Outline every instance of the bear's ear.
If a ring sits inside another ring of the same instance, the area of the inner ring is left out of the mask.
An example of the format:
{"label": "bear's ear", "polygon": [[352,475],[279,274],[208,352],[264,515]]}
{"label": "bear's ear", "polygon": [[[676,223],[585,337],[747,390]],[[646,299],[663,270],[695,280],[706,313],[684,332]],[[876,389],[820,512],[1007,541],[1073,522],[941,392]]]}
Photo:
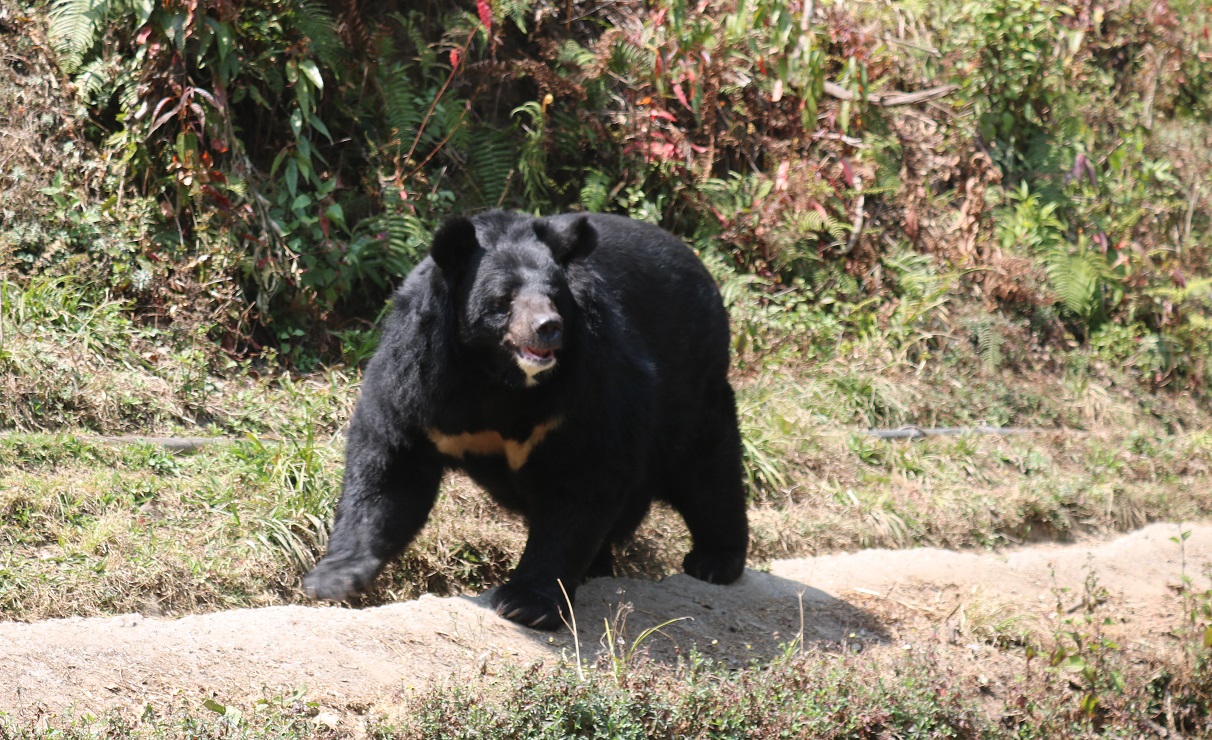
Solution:
{"label": "bear's ear", "polygon": [[445,222],[435,235],[430,253],[434,261],[446,275],[456,275],[466,268],[479,245],[474,224],[466,217],[455,217]]}
{"label": "bear's ear", "polygon": [[598,235],[587,216],[582,215],[573,219],[557,223],[545,219],[535,221],[533,228],[536,238],[549,247],[558,264],[565,265],[574,260],[585,257],[596,247]]}

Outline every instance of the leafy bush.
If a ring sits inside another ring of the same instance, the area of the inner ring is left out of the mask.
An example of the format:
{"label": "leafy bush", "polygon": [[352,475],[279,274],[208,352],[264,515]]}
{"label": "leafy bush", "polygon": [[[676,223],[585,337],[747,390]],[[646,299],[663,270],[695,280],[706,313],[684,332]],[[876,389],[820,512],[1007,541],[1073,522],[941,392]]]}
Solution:
{"label": "leafy bush", "polygon": [[[71,254],[100,255],[98,272],[139,306],[205,302],[229,352],[249,352],[274,344],[299,365],[337,354],[350,320],[376,317],[387,291],[421,257],[435,224],[452,212],[500,206],[545,212],[570,208],[623,212],[684,234],[724,281],[737,317],[742,360],[828,356],[842,334],[856,340],[893,330],[896,345],[935,351],[954,339],[945,304],[965,293],[980,295],[1029,324],[1037,342],[1069,336],[1081,345],[1113,325],[1138,327],[1142,378],[1200,384],[1206,371],[1208,191],[1207,112],[1212,43],[1201,34],[1209,9],[1195,0],[1075,10],[1054,0],[1000,0],[992,4],[834,6],[783,0],[542,5],[524,0],[403,11],[296,0],[284,3],[157,0],[53,0],[48,13],[52,44],[91,118],[92,141],[110,161],[105,177],[65,178],[47,187],[54,215],[17,253],[26,265],[67,264]],[[902,274],[909,251],[938,262],[935,306],[919,284],[896,277],[930,272],[921,264]],[[802,336],[788,351],[776,336]]]}
{"label": "leafy bush", "polygon": [[1081,36],[1066,37],[1061,21],[1062,15],[1073,13],[1068,7],[1048,0],[994,0],[990,2],[968,2],[960,7],[956,34],[949,40],[955,51],[973,62],[965,67],[957,64],[958,81],[973,102],[979,134],[987,141],[1000,143],[1011,153],[1024,146],[1031,137],[1040,133],[1055,119],[1063,86],[1065,57],[1062,50],[1072,53],[1081,42]]}

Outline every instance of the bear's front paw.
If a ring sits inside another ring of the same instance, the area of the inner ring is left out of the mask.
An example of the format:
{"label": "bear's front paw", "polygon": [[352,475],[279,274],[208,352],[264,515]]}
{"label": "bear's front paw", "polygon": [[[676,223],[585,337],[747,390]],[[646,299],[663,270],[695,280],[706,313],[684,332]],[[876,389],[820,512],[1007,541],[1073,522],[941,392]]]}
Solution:
{"label": "bear's front paw", "polygon": [[567,606],[563,602],[563,594],[557,599],[525,585],[518,584],[511,581],[499,587],[492,597],[492,603],[498,615],[527,627],[544,630],[555,630],[565,623],[562,614],[566,616]]}
{"label": "bear's front paw", "polygon": [[745,563],[745,553],[731,550],[694,549],[684,559],[683,568],[686,573],[701,580],[715,584],[729,584],[737,580],[743,574]]}
{"label": "bear's front paw", "polygon": [[325,559],[320,562],[314,570],[303,578],[303,589],[310,598],[320,600],[341,601],[352,595],[366,590],[378,573],[381,564],[376,559],[346,560],[331,560]]}

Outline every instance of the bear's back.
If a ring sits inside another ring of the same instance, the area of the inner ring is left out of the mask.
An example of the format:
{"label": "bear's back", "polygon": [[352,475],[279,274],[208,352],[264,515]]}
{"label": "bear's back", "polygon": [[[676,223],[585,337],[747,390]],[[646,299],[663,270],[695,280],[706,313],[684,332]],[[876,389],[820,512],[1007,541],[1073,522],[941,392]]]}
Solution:
{"label": "bear's back", "polygon": [[[702,371],[712,369],[727,372],[729,339],[728,320],[717,286],[698,256],[682,241],[665,230],[644,222],[609,214],[588,214],[598,236],[598,244],[585,260],[585,266],[594,274],[598,284],[613,295],[623,313],[631,332],[638,336],[660,366],[679,366]],[[577,218],[579,213],[552,217],[552,221]]]}

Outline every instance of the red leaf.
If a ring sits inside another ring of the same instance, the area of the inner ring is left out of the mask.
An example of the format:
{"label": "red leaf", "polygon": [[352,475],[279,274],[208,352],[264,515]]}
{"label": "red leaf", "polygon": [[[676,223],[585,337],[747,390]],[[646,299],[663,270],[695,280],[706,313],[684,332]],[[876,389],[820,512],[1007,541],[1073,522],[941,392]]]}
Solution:
{"label": "red leaf", "polygon": [[213,199],[218,207],[223,210],[229,210],[231,207],[230,199],[216,189],[209,185],[203,185],[201,189],[203,193]]}
{"label": "red leaf", "polygon": [[476,6],[478,15],[481,22],[490,32],[493,24],[491,0],[476,0]]}
{"label": "red leaf", "polygon": [[789,161],[783,161],[777,168],[775,183],[775,189],[779,191],[787,191],[789,184]]}
{"label": "red leaf", "polygon": [[675,116],[667,111],[662,109],[654,109],[650,112],[651,118],[666,120],[671,122],[676,120]]}
{"label": "red leaf", "polygon": [[843,169],[844,180],[848,186],[853,188],[854,184],[854,174],[848,159],[842,157],[841,162]]}
{"label": "red leaf", "polygon": [[152,28],[150,24],[143,27],[138,33],[135,40],[136,44],[141,46],[146,43],[152,32]]}
{"label": "red leaf", "polygon": [[451,49],[449,55],[450,63],[453,69],[458,69],[460,61],[460,49]]}
{"label": "red leaf", "polygon": [[682,88],[681,83],[675,83],[672,87],[675,96],[683,105],[687,110],[693,110]]}

